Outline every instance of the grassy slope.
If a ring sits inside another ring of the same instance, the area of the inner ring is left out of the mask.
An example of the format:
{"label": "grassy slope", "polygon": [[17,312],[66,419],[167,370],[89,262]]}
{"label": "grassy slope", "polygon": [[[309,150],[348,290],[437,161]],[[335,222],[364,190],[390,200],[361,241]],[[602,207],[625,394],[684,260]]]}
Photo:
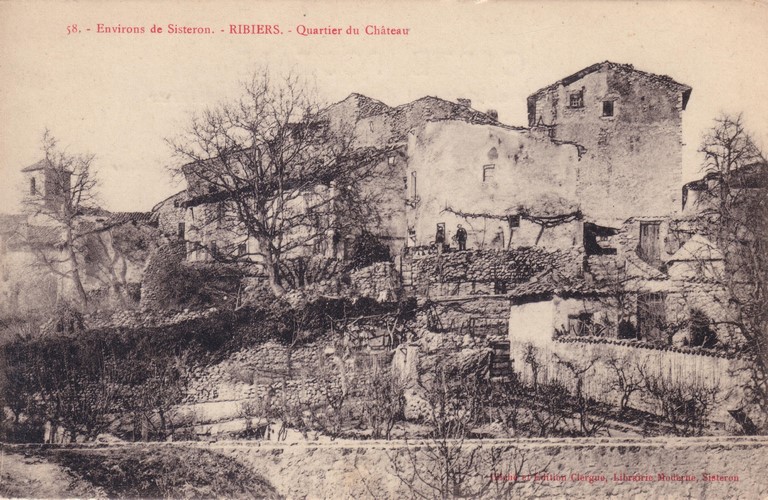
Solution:
{"label": "grassy slope", "polygon": [[[148,447],[122,447],[110,449],[48,449],[35,452],[41,457],[67,470],[81,483],[88,484],[102,491],[112,498],[280,498],[271,485],[260,476],[242,464],[229,457],[206,450],[175,447],[152,446]],[[46,497],[71,496],[63,486],[48,485],[49,494],[41,495]],[[24,484],[19,484],[16,488],[22,491],[8,491],[9,496],[37,496],[34,491],[24,491]],[[58,489],[62,491],[61,495],[53,493]]]}

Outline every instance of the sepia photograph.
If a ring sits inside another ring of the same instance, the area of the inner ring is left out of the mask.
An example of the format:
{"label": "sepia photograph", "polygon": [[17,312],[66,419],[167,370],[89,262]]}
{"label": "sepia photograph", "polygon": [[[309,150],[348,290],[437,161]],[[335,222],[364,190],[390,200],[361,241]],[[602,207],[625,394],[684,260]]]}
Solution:
{"label": "sepia photograph", "polygon": [[362,1],[0,0],[0,430],[0,498],[264,498],[275,499],[768,498],[768,194],[768,2],[760,1]]}

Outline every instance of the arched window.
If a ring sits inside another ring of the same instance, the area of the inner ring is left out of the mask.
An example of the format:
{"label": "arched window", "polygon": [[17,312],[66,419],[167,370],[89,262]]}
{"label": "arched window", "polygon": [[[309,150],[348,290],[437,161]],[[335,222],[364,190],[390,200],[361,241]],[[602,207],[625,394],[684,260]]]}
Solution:
{"label": "arched window", "polygon": [[497,147],[492,147],[489,151],[487,155],[489,160],[493,161],[497,159],[498,159],[498,152],[496,148]]}

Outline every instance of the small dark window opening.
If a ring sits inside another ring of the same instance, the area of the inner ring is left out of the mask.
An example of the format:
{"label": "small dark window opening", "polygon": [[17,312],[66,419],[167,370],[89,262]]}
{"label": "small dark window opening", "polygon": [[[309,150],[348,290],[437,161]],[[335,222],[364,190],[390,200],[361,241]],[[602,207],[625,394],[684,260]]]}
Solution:
{"label": "small dark window opening", "polygon": [[247,243],[245,242],[238,244],[238,256],[243,256],[247,254]]}
{"label": "small dark window opening", "polygon": [[215,241],[211,241],[209,246],[210,252],[210,256],[214,259],[218,257],[218,249],[217,242]]}
{"label": "small dark window opening", "polygon": [[185,238],[185,224],[184,222],[180,222],[179,224],[178,222],[178,238],[182,240]]}
{"label": "small dark window opening", "polygon": [[603,101],[603,103],[602,116],[609,117],[614,116],[614,101],[613,101],[607,100],[609,101]]}
{"label": "small dark window opening", "polygon": [[[583,230],[583,238],[586,255],[617,255],[617,249],[609,247],[610,237],[616,234],[616,230],[612,228],[604,227],[591,223],[584,223]],[[604,245],[597,243],[603,241]]]}
{"label": "small dark window opening", "polygon": [[30,180],[30,195],[36,195],[37,193],[36,184],[36,180],[33,176]]}
{"label": "small dark window opening", "polygon": [[581,108],[584,106],[583,95],[583,91],[577,91],[579,92],[574,92],[570,94],[569,99],[569,107],[574,108]]}
{"label": "small dark window opening", "polygon": [[214,185],[209,185],[208,188],[208,192],[211,194],[213,194],[217,192],[218,191],[218,187]]}
{"label": "small dark window opening", "polygon": [[510,228],[519,228],[520,226],[520,215],[509,215],[508,218],[508,223]]}

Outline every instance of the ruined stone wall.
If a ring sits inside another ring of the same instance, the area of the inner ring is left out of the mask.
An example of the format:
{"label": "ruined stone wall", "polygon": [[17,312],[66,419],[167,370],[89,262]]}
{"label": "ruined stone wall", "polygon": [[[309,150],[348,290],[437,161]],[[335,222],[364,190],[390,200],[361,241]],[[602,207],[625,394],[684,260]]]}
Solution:
{"label": "ruined stone wall", "polygon": [[[188,389],[186,404],[197,404],[215,402],[256,400],[272,405],[273,409],[280,407],[284,402],[290,406],[308,405],[313,406],[326,405],[328,392],[341,389],[341,370],[348,393],[355,395],[358,377],[365,376],[365,363],[370,354],[365,352],[348,352],[336,345],[328,338],[319,341],[291,348],[284,344],[270,341],[241,350],[219,364],[199,369],[195,374],[192,386]],[[388,365],[391,356],[385,353],[383,363]]]}
{"label": "ruined stone wall", "polygon": [[397,296],[399,285],[399,277],[392,262],[379,262],[361,269],[355,270],[350,273],[350,293],[355,297],[363,297],[372,298],[382,302],[395,300]]}
{"label": "ruined stone wall", "polygon": [[158,245],[150,254],[143,275],[141,290],[140,308],[147,310],[157,309],[161,310],[173,305],[173,298],[177,293],[178,280],[174,281],[170,277],[177,276],[186,256],[186,251],[183,243],[176,240],[167,240]]}
{"label": "ruined stone wall", "polygon": [[468,297],[449,299],[439,299],[430,302],[430,307],[422,310],[417,318],[420,324],[437,331],[447,331],[471,334],[471,329],[475,329],[475,334],[485,334],[494,331],[505,331],[509,316],[510,302],[508,298],[503,296],[486,297],[482,296]]}
{"label": "ruined stone wall", "polygon": [[105,328],[127,328],[131,329],[154,328],[169,326],[191,321],[211,318],[220,313],[219,309],[214,307],[206,309],[187,310],[170,313],[163,311],[157,311],[145,310],[141,311],[129,310],[122,310],[106,316],[102,315],[86,315],[84,319],[85,327],[90,329]]}
{"label": "ruined stone wall", "polygon": [[185,215],[186,209],[180,204],[187,199],[187,195],[186,190],[178,193],[170,197],[157,205],[153,208],[153,212],[157,214],[158,228],[163,236],[176,239],[179,235],[179,223],[185,222]]}

